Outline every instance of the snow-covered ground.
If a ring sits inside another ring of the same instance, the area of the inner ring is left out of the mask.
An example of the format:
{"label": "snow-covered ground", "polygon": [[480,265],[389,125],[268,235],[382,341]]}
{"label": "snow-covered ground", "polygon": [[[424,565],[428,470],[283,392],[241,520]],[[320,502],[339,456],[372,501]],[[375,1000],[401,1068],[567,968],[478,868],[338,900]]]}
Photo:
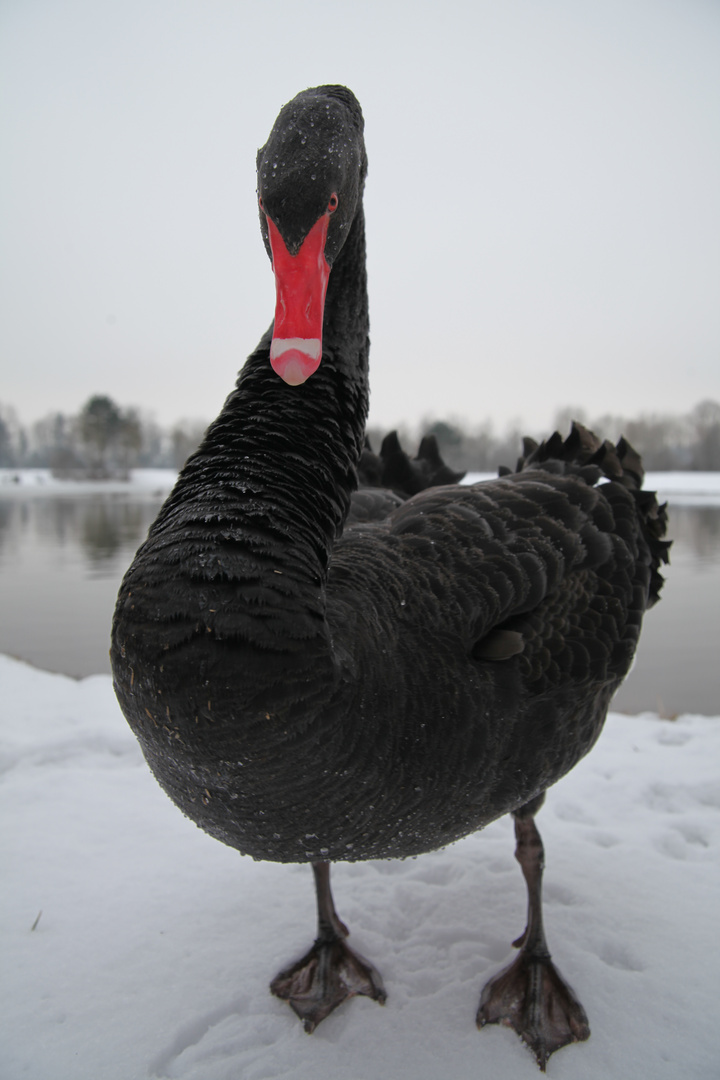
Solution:
{"label": "snow-covered ground", "polygon": [[[171,489],[177,476],[176,471],[169,469],[132,469],[128,480],[98,481],[56,479],[49,468],[21,469],[0,468],[0,495],[5,496],[16,494],[90,494],[94,492],[107,492],[132,494],[147,493],[160,493]],[[661,498],[704,500],[715,501],[720,498],[720,471],[710,472],[668,472],[647,472],[644,485],[648,490],[656,490]],[[496,473],[468,473],[463,482],[468,483],[495,478]]]}
{"label": "snow-covered ground", "polygon": [[[109,676],[95,676],[79,682],[0,657],[0,699],[3,703],[0,803],[4,889],[1,925],[3,969],[1,1080],[137,1080],[148,1077],[193,1080],[476,1080],[486,1077],[520,1080],[538,1075],[534,1059],[510,1030],[474,1028],[481,985],[511,957],[510,942],[524,927],[525,895],[508,818],[442,851],[413,860],[336,866],[333,876],[338,910],[352,930],[352,944],[381,968],[389,996],[384,1009],[364,998],[346,1003],[308,1037],[288,1007],[268,994],[268,980],[289,960],[307,948],[314,934],[314,901],[309,868],[252,862],[206,836],[183,818],[154,782],[114,700]],[[585,1005],[593,1033],[588,1043],[567,1047],[551,1058],[547,1073],[556,1080],[708,1080],[719,1075],[717,908],[720,895],[720,719],[686,715],[674,721],[611,715],[596,749],[552,791],[538,821],[546,847],[545,910],[549,938],[556,962]]]}
{"label": "snow-covered ground", "polygon": [[91,480],[57,479],[49,468],[20,469],[2,468],[0,472],[0,496],[36,494],[51,494],[84,495],[98,492],[124,494],[156,493],[170,490],[177,477],[177,471],[170,469],[131,469],[128,480]]}
{"label": "snow-covered ground", "polygon": [[720,495],[720,471],[708,472],[695,472],[668,471],[664,472],[650,472],[645,475],[644,487],[650,490],[657,490],[662,497],[673,499],[678,496],[698,496],[708,498],[715,498]]}
{"label": "snow-covered ground", "polygon": [[[645,475],[644,486],[647,490],[656,491],[660,501],[667,500],[679,505],[716,505],[720,499],[720,471],[668,471],[664,472],[649,472]],[[493,478],[496,474],[488,473],[468,473],[462,483],[470,483]]]}

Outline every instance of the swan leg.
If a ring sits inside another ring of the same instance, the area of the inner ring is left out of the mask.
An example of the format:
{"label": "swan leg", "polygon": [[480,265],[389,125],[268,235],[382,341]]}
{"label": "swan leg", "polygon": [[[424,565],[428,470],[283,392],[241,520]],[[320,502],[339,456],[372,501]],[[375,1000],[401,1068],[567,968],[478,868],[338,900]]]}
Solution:
{"label": "swan leg", "polygon": [[384,1005],[386,995],[381,976],[371,963],[350,949],[344,941],[349,932],[337,915],[330,887],[330,864],[326,862],[312,863],[315,881],[318,915],[318,936],[311,949],[299,960],[278,974],[269,986],[274,995],[287,1001],[303,1023],[306,1032],[311,1033],[324,1018],[345,1000],[356,995],[366,995]]}
{"label": "swan leg", "polygon": [[542,919],[541,886],[544,863],[543,845],[534,821],[534,815],[544,800],[542,796],[515,812],[516,857],[522,869],[528,892],[528,913],[526,931],[513,944],[521,950],[515,960],[484,986],[477,1016],[478,1028],[490,1023],[501,1023],[513,1028],[534,1053],[540,1068],[544,1073],[547,1061],[552,1053],[571,1042],[586,1040],[590,1034],[586,1013],[570,987],[562,978],[552,962],[545,938]]}

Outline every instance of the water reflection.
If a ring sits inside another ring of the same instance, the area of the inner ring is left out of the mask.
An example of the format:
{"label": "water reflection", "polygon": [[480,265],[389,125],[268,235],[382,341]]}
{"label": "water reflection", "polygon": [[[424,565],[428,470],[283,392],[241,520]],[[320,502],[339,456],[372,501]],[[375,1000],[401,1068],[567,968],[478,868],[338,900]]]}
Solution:
{"label": "water reflection", "polygon": [[104,502],[95,506],[83,516],[81,539],[86,555],[96,572],[102,572],[129,543],[136,548],[146,534],[150,522],[140,506],[132,504],[108,504]]}
{"label": "water reflection", "polygon": [[675,542],[671,554],[673,561],[676,557],[683,558],[690,554],[697,559],[715,566],[720,566],[720,506],[670,506],[668,534]]}
{"label": "water reflection", "polygon": [[129,497],[106,494],[80,496],[15,497],[0,500],[0,607],[5,614],[0,623],[0,651],[26,659],[41,667],[77,676],[110,671],[108,652],[110,624],[120,580],[158,512],[164,496]]}
{"label": "water reflection", "polygon": [[139,500],[106,495],[93,495],[85,497],[57,497],[0,499],[0,549],[19,551],[19,544],[56,551],[71,548],[84,556],[89,569],[101,575],[114,575],[118,557],[127,552],[133,553],[144,538],[162,503],[162,496],[152,496]]}
{"label": "water reflection", "polygon": [[[0,652],[16,655],[47,669],[78,675],[109,671],[109,632],[116,594],[123,575],[163,502],[164,495],[129,496],[105,493],[88,495],[0,497]],[[669,535],[675,540],[662,601],[647,615],[635,668],[615,699],[614,707],[624,712],[660,711],[669,716],[684,710],[720,714],[720,695],[716,673],[718,629],[716,612],[720,606],[720,506],[670,505]]]}

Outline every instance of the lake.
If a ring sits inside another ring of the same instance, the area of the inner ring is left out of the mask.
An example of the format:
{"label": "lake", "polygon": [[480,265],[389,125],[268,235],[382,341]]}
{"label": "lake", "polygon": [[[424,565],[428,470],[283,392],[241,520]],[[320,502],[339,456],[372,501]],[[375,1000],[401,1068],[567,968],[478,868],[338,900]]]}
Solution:
{"label": "lake", "polygon": [[[52,671],[78,676],[109,672],[109,632],[118,586],[172,484],[172,473],[164,470],[137,471],[133,483],[90,484],[53,482],[45,470],[24,471],[22,475],[0,469],[0,651]],[[615,698],[613,709],[626,712],[656,711],[669,717],[684,711],[720,715],[720,678],[718,674],[720,589],[720,477],[716,474],[659,474],[648,477],[648,488],[655,482],[670,504],[669,536],[675,540],[662,601],[647,614],[635,667]]]}

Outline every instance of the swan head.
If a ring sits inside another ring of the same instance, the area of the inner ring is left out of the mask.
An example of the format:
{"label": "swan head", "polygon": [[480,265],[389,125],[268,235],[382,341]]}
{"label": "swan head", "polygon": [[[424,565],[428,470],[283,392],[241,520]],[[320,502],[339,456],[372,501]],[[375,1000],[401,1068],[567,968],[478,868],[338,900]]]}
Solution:
{"label": "swan head", "polygon": [[289,385],[300,385],[316,371],[322,358],[322,335],[325,298],[331,269],[345,242],[360,203],[367,166],[363,138],[363,116],[354,94],[342,86],[321,86],[304,91],[282,108],[266,144],[257,153],[258,197],[262,235],[272,263],[276,285],[276,308],[270,359],[273,369]]}

